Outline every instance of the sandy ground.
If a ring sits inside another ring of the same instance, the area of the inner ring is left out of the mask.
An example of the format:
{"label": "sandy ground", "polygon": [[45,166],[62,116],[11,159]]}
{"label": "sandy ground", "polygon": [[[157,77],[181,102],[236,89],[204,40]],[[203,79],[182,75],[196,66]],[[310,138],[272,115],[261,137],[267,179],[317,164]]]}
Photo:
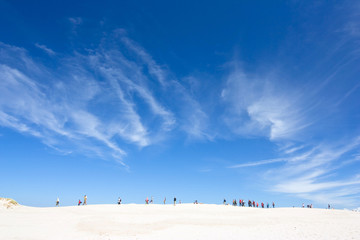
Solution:
{"label": "sandy ground", "polygon": [[0,207],[0,239],[72,239],[76,240],[89,239],[145,239],[149,240],[154,239],[164,240],[179,239],[224,239],[228,240],[237,239],[351,239],[360,239],[360,213],[342,210],[309,209],[293,208],[258,209],[254,208],[226,206],[222,205],[183,204],[175,206],[171,205],[143,205],[129,204],[127,205],[95,205],[64,207],[38,208],[19,206],[8,209]]}

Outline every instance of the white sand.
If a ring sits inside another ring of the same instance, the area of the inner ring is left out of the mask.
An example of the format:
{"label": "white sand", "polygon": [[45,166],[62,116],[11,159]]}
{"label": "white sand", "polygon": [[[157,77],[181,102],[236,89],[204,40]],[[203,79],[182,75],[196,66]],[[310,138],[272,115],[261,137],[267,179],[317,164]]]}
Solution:
{"label": "white sand", "polygon": [[47,239],[72,239],[76,240],[89,239],[162,239],[166,240],[177,239],[223,239],[227,240],[236,239],[350,239],[360,239],[360,213],[342,210],[309,209],[293,208],[258,209],[254,208],[217,205],[204,205],[184,204],[175,206],[171,205],[142,205],[131,204],[127,205],[95,205],[66,207],[40,208],[18,206],[8,209],[0,207],[0,239]]}

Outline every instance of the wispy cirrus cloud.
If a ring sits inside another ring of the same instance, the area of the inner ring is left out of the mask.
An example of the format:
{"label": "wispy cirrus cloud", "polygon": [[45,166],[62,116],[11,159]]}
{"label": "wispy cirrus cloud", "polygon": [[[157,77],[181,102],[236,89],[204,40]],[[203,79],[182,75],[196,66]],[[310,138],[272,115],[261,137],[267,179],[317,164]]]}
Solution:
{"label": "wispy cirrus cloud", "polygon": [[[202,108],[199,102],[195,100],[195,96],[192,95],[190,91],[183,86],[178,79],[167,72],[165,66],[164,68],[158,65],[148,53],[140,46],[126,36],[126,31],[122,29],[116,31],[117,35],[125,45],[129,49],[135,53],[141,60],[142,63],[145,64],[151,77],[152,77],[159,83],[162,90],[167,94],[170,92],[179,98],[174,102],[177,103],[171,106],[178,113],[180,128],[187,133],[189,137],[197,139],[205,139],[209,140],[213,139],[213,134],[210,134],[208,129],[209,121],[207,114]],[[174,121],[170,114],[165,111],[154,104],[151,105],[153,109],[160,114],[169,119],[167,122],[170,127],[174,122]],[[150,100],[149,102],[154,102]],[[169,104],[169,100],[167,104]]]}
{"label": "wispy cirrus cloud", "polygon": [[126,32],[122,29],[116,31],[118,35],[124,44],[131,50],[137,54],[140,58],[146,65],[150,74],[163,86],[169,85],[169,82],[166,81],[167,75],[167,74],[153,59],[144,49],[126,36]]}
{"label": "wispy cirrus cloud", "polygon": [[306,100],[299,101],[302,97],[302,93],[294,90],[289,87],[285,88],[278,85],[279,81],[275,76],[267,75],[256,77],[250,77],[238,67],[236,65],[227,78],[225,86],[222,91],[221,96],[222,100],[228,105],[223,118],[225,122],[235,134],[243,136],[266,136],[271,140],[292,139],[298,133],[312,124],[311,120],[307,118],[309,109],[312,109],[306,107]]}
{"label": "wispy cirrus cloud", "polygon": [[70,22],[75,25],[81,25],[83,23],[83,19],[80,17],[70,17],[68,18],[69,22]]}
{"label": "wispy cirrus cloud", "polygon": [[77,32],[79,28],[83,25],[84,21],[85,20],[81,17],[68,17],[67,20],[70,26],[72,34],[75,35],[77,35]]}
{"label": "wispy cirrus cloud", "polygon": [[[354,171],[358,165],[359,139],[358,113],[359,105],[359,72],[357,67],[360,59],[359,42],[359,4],[348,1],[331,10],[329,14],[334,17],[334,25],[327,23],[322,26],[329,28],[326,37],[307,32],[307,44],[300,43],[305,53],[300,53],[296,50],[292,60],[287,63],[294,51],[285,46],[280,46],[287,56],[277,57],[274,64],[259,59],[266,66],[259,66],[255,72],[247,72],[235,61],[230,62],[230,71],[226,77],[221,96],[224,105],[223,120],[235,137],[267,138],[270,142],[274,144],[275,156],[268,158],[246,162],[241,161],[225,167],[240,170],[246,168],[252,174],[272,184],[266,184],[265,190],[290,195],[320,203],[332,203],[344,206],[355,206],[360,198],[360,186],[358,173]],[[294,39],[290,38],[289,45],[294,46]],[[321,51],[317,48],[321,45]]]}
{"label": "wispy cirrus cloud", "polygon": [[[29,134],[40,139],[46,144],[63,152],[79,151],[105,158],[112,158],[124,165],[123,157],[128,153],[123,149],[129,144],[134,144],[140,147],[148,146],[164,139],[169,131],[184,131],[190,135],[204,136],[205,132],[196,132],[200,129],[204,129],[204,125],[199,122],[206,118],[200,106],[179,82],[173,78],[168,78],[167,70],[159,66],[146,51],[129,39],[124,32],[121,36],[121,47],[112,43],[108,43],[106,38],[97,48],[89,49],[84,53],[76,52],[72,55],[60,57],[47,51],[45,45],[36,46],[52,55],[60,67],[56,70],[47,68],[40,62],[34,61],[25,49],[1,43],[0,69],[1,77],[0,89],[2,93],[0,97],[0,124],[23,133]],[[132,57],[128,52],[134,52],[140,59]],[[143,63],[147,66],[148,70],[144,70]],[[191,129],[186,128],[190,125],[195,126]],[[167,103],[175,101],[172,106]],[[189,123],[188,116],[192,117]],[[199,121],[196,116],[201,116]],[[126,50],[124,55],[123,46]]]}
{"label": "wispy cirrus cloud", "polygon": [[34,45],[39,48],[40,49],[41,49],[49,55],[52,56],[56,54],[53,50],[44,45],[37,43]]}
{"label": "wispy cirrus cloud", "polygon": [[[301,145],[297,147],[291,146],[282,150],[283,158],[265,160],[254,162],[244,163],[232,166],[231,168],[238,168],[255,167],[267,164],[268,165],[263,176],[266,181],[271,181],[271,185],[268,186],[268,190],[271,191],[295,195],[298,197],[324,204],[329,203],[341,205],[356,206],[356,202],[360,195],[360,176],[356,173],[341,175],[341,171],[345,168],[349,168],[358,161],[358,153],[360,149],[360,138],[358,137],[345,144],[321,144],[311,147],[304,147]],[[273,163],[282,163],[277,165],[273,168]],[[288,151],[289,149],[295,151]]]}
{"label": "wispy cirrus cloud", "polygon": [[268,159],[259,161],[244,163],[231,166],[228,168],[238,168],[253,167],[263,165],[275,163],[287,161],[289,160],[285,158],[276,158],[274,159]]}
{"label": "wispy cirrus cloud", "polygon": [[[352,164],[356,164],[360,144],[359,137],[355,137],[351,140],[347,137],[338,143],[333,139],[327,128],[325,135],[328,143],[319,144],[318,141],[308,141],[303,135],[315,128],[321,128],[324,121],[317,117],[317,112],[339,105],[358,89],[358,84],[354,85],[345,93],[339,91],[334,99],[322,102],[319,94],[329,82],[328,78],[312,82],[312,88],[316,94],[311,91],[304,91],[310,87],[300,88],[301,92],[289,86],[279,88],[278,79],[265,74],[263,78],[255,77],[249,77],[244,71],[235,67],[226,80],[222,93],[222,100],[229,104],[224,116],[224,120],[234,133],[240,136],[264,136],[278,145],[279,157],[250,162],[244,162],[230,166],[229,168],[253,168],[266,166],[262,176],[266,182],[272,182],[266,188],[270,191],[294,195],[298,197],[324,204],[329,203],[346,206],[355,206],[360,196],[360,187],[359,176],[354,173],[350,173]],[[340,78],[333,75],[331,81],[336,81]],[[325,116],[329,116],[333,111],[329,111]],[[295,139],[297,143],[290,143]]]}
{"label": "wispy cirrus cloud", "polygon": [[137,122],[139,132],[143,132],[145,134],[144,130],[139,124],[140,119],[136,117],[135,108],[137,103],[134,101],[134,97],[140,97],[148,106],[150,111],[156,116],[160,117],[162,122],[161,129],[170,131],[176,123],[176,119],[173,113],[162,105],[150,89],[149,84],[149,78],[145,73],[141,71],[141,67],[134,62],[130,61],[118,50],[113,49],[110,51],[100,51],[90,56],[89,58],[92,68],[100,74],[103,78],[107,80],[113,89],[121,103],[123,103],[127,112],[126,116],[131,118],[131,122]]}
{"label": "wispy cirrus cloud", "polygon": [[346,6],[339,9],[339,12],[343,12],[343,13],[345,17],[345,24],[343,25],[342,32],[344,32],[351,38],[355,37],[356,38],[360,37],[360,22],[359,24],[360,16],[359,12],[360,10],[360,5],[359,3],[355,3],[351,1],[347,1],[344,5]]}
{"label": "wispy cirrus cloud", "polygon": [[[351,106],[358,107],[356,95],[359,89],[358,74],[356,66],[358,66],[360,57],[359,46],[359,23],[360,17],[359,13],[360,5],[350,1],[346,1],[330,10],[335,22],[334,27],[323,25],[329,28],[328,34],[333,37],[329,40],[327,35],[326,40],[320,36],[314,37],[313,33],[307,32],[308,43],[303,46],[306,50],[305,57],[309,60],[309,64],[301,62],[298,57],[294,55],[294,61],[289,64],[285,63],[289,58],[279,58],[273,64],[262,60],[263,66],[257,66],[256,71],[250,72],[241,67],[238,61],[234,60],[228,63],[229,69],[221,95],[225,108],[222,118],[232,132],[238,136],[263,136],[268,137],[270,141],[277,142],[297,139],[301,142],[306,140],[300,135],[307,134],[312,129],[320,129],[319,125],[324,123],[324,116],[328,117],[339,107],[349,107],[347,101],[353,100]],[[308,53],[312,48],[324,44],[322,57],[318,59]],[[279,47],[290,56],[294,49],[288,49],[285,45]],[[301,68],[301,72],[287,70],[292,68],[291,63]],[[286,44],[294,44],[290,42]]]}
{"label": "wispy cirrus cloud", "polygon": [[[91,100],[96,94],[91,95],[92,86],[87,88],[92,79],[80,80],[75,75],[72,82],[76,83],[66,86],[61,86],[61,80],[52,75],[48,85],[43,84],[43,80],[50,76],[48,70],[38,63],[33,62],[24,49],[11,47],[13,46],[2,44],[2,50],[6,58],[16,57],[19,62],[14,62],[9,66],[5,64],[0,64],[1,79],[0,87],[2,94],[0,98],[0,122],[2,126],[9,127],[17,131],[29,134],[39,138],[46,144],[55,148],[61,148],[64,139],[77,145],[81,150],[84,138],[91,138],[95,141],[91,144],[103,144],[113,151],[113,155],[122,163],[121,158],[125,153],[110,137],[103,132],[102,128],[104,127],[100,120],[86,109],[87,101]],[[80,92],[84,89],[89,96],[82,98],[83,94],[71,95],[77,92],[72,89],[76,84],[82,85],[82,89],[77,88]],[[22,62],[29,63],[38,67],[34,70],[26,66],[30,64],[23,65]],[[18,53],[14,55],[6,56],[9,53]]]}

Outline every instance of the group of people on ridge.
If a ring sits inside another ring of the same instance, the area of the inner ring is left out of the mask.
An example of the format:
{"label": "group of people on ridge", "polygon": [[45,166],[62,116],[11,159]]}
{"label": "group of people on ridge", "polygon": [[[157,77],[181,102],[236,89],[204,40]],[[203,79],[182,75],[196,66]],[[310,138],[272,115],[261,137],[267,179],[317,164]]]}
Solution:
{"label": "group of people on ridge", "polygon": [[82,203],[82,205],[87,205],[87,195],[84,195],[84,200],[83,204],[79,198],[78,205],[79,207]]}
{"label": "group of people on ridge", "polygon": [[[254,201],[248,200],[248,207],[257,207],[257,208],[259,207],[259,203]],[[239,206],[240,206],[244,207],[245,205],[245,201],[241,199],[239,201]],[[233,206],[238,206],[238,204],[235,198],[232,203]],[[261,208],[265,208],[265,205],[262,201],[261,204]],[[276,203],[272,202],[272,207],[275,208],[275,204]],[[226,199],[224,199],[223,204],[226,205],[227,205],[226,203]],[[268,208],[270,207],[269,203],[267,203],[266,206]]]}
{"label": "group of people on ridge", "polygon": [[[149,199],[148,196],[145,200],[145,204],[149,204]],[[177,201],[176,197],[174,197],[174,206],[175,206]],[[150,204],[154,203],[153,198],[154,197],[151,197]],[[166,204],[166,196],[163,201],[164,204]],[[181,204],[181,200],[180,199],[179,204]]]}
{"label": "group of people on ridge", "polygon": [[[82,202],[79,198],[78,202],[78,206],[80,206],[82,204],[83,205],[87,205],[87,195],[84,195],[84,202]],[[59,206],[60,205],[60,201],[58,196],[56,202],[56,206]]]}

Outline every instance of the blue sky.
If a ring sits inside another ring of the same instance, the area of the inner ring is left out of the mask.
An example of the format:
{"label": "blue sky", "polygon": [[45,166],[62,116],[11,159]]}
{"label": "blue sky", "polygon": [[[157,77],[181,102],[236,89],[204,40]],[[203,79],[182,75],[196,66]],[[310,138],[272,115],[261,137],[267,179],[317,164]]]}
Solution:
{"label": "blue sky", "polygon": [[99,3],[88,1],[39,1],[35,2],[15,1],[0,1],[0,148],[1,177],[0,195],[13,198],[26,205],[37,206],[53,206],[58,196],[62,205],[73,205],[87,193],[89,203],[115,203],[119,196],[127,203],[143,203],[145,198],[153,196],[156,202],[176,197],[184,202],[222,203],[223,198],[275,202],[280,206],[298,206],[311,203],[318,207],[326,207],[328,202],[338,208],[359,208],[360,192],[360,50],[360,5],[351,1],[209,1],[151,1],[106,1]]}

